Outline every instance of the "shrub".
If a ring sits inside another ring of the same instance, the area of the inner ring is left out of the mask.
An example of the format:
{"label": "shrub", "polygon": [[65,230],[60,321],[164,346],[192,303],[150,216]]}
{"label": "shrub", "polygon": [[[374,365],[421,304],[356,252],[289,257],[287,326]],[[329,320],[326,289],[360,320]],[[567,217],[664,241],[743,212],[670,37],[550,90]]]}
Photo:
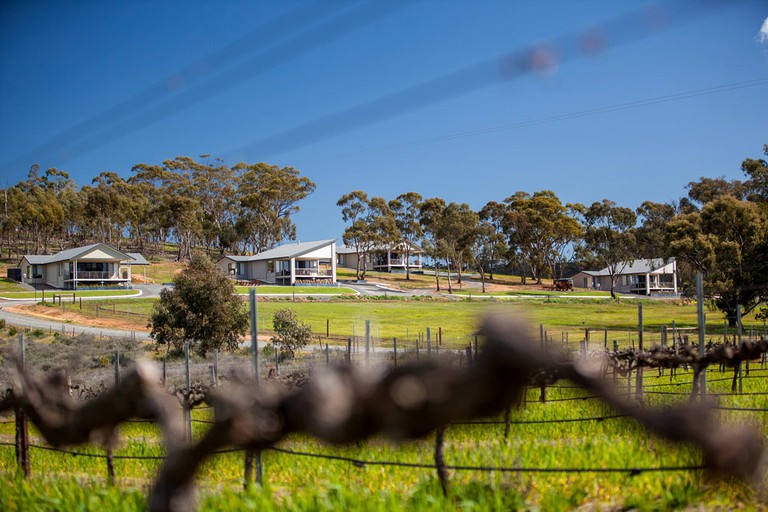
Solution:
{"label": "shrub", "polygon": [[273,316],[273,325],[276,336],[271,338],[272,344],[282,352],[288,353],[291,357],[295,356],[296,351],[304,347],[309,343],[311,336],[311,327],[297,319],[296,312],[288,308],[283,308],[276,311]]}

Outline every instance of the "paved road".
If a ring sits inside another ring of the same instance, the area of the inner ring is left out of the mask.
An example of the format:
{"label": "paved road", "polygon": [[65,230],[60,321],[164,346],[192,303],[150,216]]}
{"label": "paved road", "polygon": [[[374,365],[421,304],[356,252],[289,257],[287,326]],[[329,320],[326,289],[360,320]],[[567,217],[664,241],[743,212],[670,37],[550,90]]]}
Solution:
{"label": "paved road", "polygon": [[[150,340],[148,332],[85,326],[77,324],[64,323],[43,318],[18,314],[6,310],[7,307],[24,304],[35,304],[35,299],[10,301],[0,299],[0,319],[4,319],[9,324],[34,329],[38,329],[76,334],[84,333],[115,338],[130,338],[144,340]],[[140,285],[134,285],[134,289],[142,291],[141,298],[147,298],[158,297],[163,286],[158,285],[144,284]],[[99,300],[105,297],[84,297],[83,300]],[[127,298],[120,295],[121,299]]]}

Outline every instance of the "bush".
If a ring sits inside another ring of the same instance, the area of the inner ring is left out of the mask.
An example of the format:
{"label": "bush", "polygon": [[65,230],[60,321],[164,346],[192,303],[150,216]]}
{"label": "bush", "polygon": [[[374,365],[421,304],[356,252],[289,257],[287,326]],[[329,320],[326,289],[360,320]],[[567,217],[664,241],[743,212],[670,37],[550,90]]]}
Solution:
{"label": "bush", "polygon": [[288,308],[283,308],[276,311],[273,316],[273,325],[276,336],[271,338],[272,344],[282,352],[295,356],[296,351],[302,348],[308,344],[311,338],[311,327],[297,319],[295,311]]}

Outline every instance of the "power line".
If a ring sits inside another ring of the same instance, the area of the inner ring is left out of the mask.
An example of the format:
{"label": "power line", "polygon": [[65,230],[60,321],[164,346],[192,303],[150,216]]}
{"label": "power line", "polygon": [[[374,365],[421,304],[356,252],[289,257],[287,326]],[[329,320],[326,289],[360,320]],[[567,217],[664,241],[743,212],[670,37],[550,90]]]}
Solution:
{"label": "power line", "polygon": [[63,154],[69,159],[80,156],[140,129],[160,121],[206,99],[221,93],[276,66],[296,58],[318,47],[406,6],[405,2],[379,2],[374,0],[350,4],[339,2],[308,2],[301,7],[263,25],[226,46],[174,72],[136,94],[58,134],[38,147],[3,164],[2,168],[8,171],[39,159],[41,155]]}
{"label": "power line", "polygon": [[603,107],[597,107],[575,112],[508,124],[456,133],[443,136],[433,137],[364,149],[343,153],[320,159],[321,162],[337,160],[372,153],[380,153],[403,148],[420,146],[497,133],[510,130],[541,125],[556,122],[609,113],[693,98],[708,95],[726,92],[768,84],[768,77],[755,79],[694,90],[633,101],[620,103]]}
{"label": "power line", "polygon": [[230,154],[255,153],[261,158],[301,147],[358,128],[386,120],[406,112],[434,104],[500,83],[520,78],[535,73],[545,73],[557,65],[588,56],[644,38],[696,18],[707,10],[724,5],[728,0],[678,0],[646,6],[607,20],[591,28],[559,36],[545,43],[533,45],[471,65],[338,112],[324,116],[246,145],[229,152]]}

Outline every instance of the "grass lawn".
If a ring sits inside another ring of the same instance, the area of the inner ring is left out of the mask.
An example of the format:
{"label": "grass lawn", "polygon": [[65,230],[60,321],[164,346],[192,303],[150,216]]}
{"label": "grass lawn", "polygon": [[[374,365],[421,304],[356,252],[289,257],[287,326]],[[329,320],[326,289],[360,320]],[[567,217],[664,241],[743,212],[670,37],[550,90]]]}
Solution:
{"label": "grass lawn", "polygon": [[[150,261],[150,265],[146,267],[146,276],[148,280],[157,284],[168,283],[172,282],[174,278],[185,266],[184,262],[167,261],[163,260],[158,262]],[[137,276],[144,276],[144,269],[138,267],[133,273]]]}
{"label": "grass lawn", "polygon": [[[288,295],[297,294],[322,295],[356,295],[355,291],[349,288],[343,287],[321,286],[278,286],[260,285],[255,287],[257,295],[268,294],[284,294]],[[237,294],[248,294],[252,287],[242,286],[235,286]]]}
{"label": "grass lawn", "polygon": [[494,297],[517,296],[551,296],[555,297],[580,296],[589,296],[610,298],[610,292],[595,291],[589,290],[576,290],[567,292],[561,291],[531,290],[515,290],[499,292],[498,291],[482,293],[480,289],[470,289],[456,290],[454,287],[453,294],[458,295],[478,297]]}
{"label": "grass lawn", "polygon": [[13,280],[6,278],[0,278],[0,293],[7,292],[14,292],[26,290],[21,284]]}
{"label": "grass lawn", "polygon": [[[125,296],[138,295],[138,290],[103,290],[77,291],[73,292],[64,290],[53,292],[50,290],[46,290],[45,295],[46,300],[52,300],[54,293],[58,295],[63,295],[65,300],[70,300],[73,293],[75,294],[75,297],[96,297],[119,296]],[[42,299],[42,291],[33,292],[25,291],[23,292],[0,292],[0,298],[15,299]]]}
{"label": "grass lawn", "polygon": [[[696,304],[642,300],[620,301],[585,299],[554,299],[550,301],[518,299],[498,301],[385,300],[357,299],[322,301],[301,300],[293,301],[289,299],[265,299],[258,302],[259,330],[270,330],[273,313],[279,308],[290,308],[296,312],[300,320],[310,325],[315,334],[324,335],[327,327],[331,335],[342,337],[364,335],[366,320],[370,321],[372,337],[390,342],[392,338],[412,341],[429,326],[433,340],[441,328],[444,344],[449,347],[462,347],[473,336],[479,320],[484,314],[492,312],[521,315],[529,320],[534,331],[538,334],[538,327],[541,323],[552,340],[568,339],[573,342],[583,338],[585,328],[595,330],[609,329],[609,340],[617,339],[623,348],[637,338],[638,303],[643,305],[644,328],[646,343],[658,342],[662,325],[671,326],[673,319],[680,328],[696,327]],[[156,299],[119,299],[115,300],[83,303],[83,314],[97,316],[95,307],[102,304],[98,317],[108,318],[114,306],[115,318],[124,318],[127,310],[134,315],[140,313],[149,316]],[[707,311],[708,333],[723,335],[723,315],[715,311]],[[762,332],[763,324],[750,315],[744,318],[745,327]],[[137,318],[137,325],[145,326],[147,319]],[[593,334],[592,340],[603,339],[602,333]],[[65,307],[79,311],[79,305],[69,305]]]}

